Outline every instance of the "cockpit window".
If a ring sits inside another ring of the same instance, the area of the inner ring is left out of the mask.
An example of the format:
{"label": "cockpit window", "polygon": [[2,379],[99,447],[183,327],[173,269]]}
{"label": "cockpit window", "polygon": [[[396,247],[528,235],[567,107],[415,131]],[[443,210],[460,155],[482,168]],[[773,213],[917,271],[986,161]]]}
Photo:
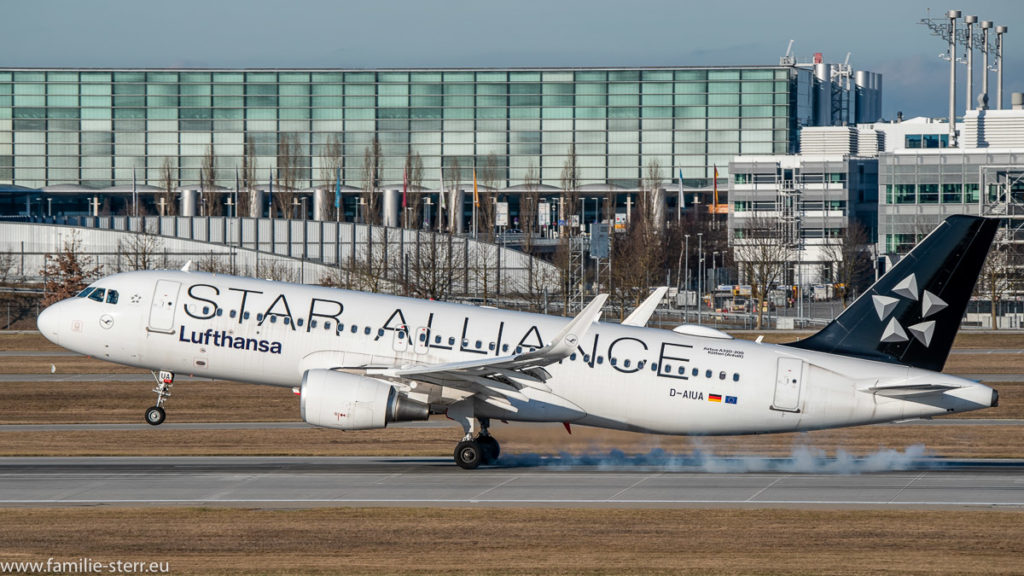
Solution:
{"label": "cockpit window", "polygon": [[79,298],[84,298],[88,296],[94,289],[93,287],[87,287],[77,294],[78,299]]}
{"label": "cockpit window", "polygon": [[112,289],[107,292],[106,302],[110,304],[117,304],[118,300],[118,295],[119,297],[118,291]]}
{"label": "cockpit window", "polygon": [[86,296],[90,299],[102,303],[104,300],[106,293],[106,289],[100,288],[95,288],[91,293]]}

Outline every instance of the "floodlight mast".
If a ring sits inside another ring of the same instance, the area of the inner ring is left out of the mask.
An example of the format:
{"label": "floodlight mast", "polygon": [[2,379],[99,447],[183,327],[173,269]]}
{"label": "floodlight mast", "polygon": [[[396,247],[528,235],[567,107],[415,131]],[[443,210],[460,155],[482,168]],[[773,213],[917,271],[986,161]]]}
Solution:
{"label": "floodlight mast", "polygon": [[950,72],[949,99],[949,146],[954,147],[956,142],[955,113],[955,107],[956,97],[955,93],[956,73],[956,19],[961,16],[961,11],[957,10],[951,10],[946,13],[949,20],[949,50]]}
{"label": "floodlight mast", "polygon": [[997,63],[998,67],[997,76],[997,109],[1003,109],[1003,71],[1004,67],[1003,52],[1003,36],[1008,30],[1008,26],[996,26],[997,40]]}
{"label": "floodlight mast", "polygon": [[973,55],[974,49],[973,26],[978,20],[978,16],[969,15],[964,18],[966,25],[966,97],[965,110],[973,110]]}
{"label": "floodlight mast", "polygon": [[989,71],[989,31],[993,26],[993,22],[986,20],[981,22],[982,34],[983,69],[982,80],[982,87],[981,94],[979,98],[979,107],[983,109],[988,109],[989,93],[988,77]]}

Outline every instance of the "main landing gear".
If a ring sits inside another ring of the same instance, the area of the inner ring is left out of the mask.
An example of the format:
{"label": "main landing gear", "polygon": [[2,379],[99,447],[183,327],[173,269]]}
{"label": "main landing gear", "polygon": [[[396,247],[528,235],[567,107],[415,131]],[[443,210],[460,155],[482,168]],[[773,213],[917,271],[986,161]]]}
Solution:
{"label": "main landing gear", "polygon": [[153,372],[157,384],[153,390],[157,395],[157,400],[156,405],[147,409],[145,413],[145,419],[148,424],[155,426],[159,425],[164,422],[166,415],[164,408],[162,406],[171,395],[170,391],[173,385],[174,373],[167,371],[160,371],[159,374]]}
{"label": "main landing gear", "polygon": [[[448,417],[460,423],[463,427],[465,435],[457,445],[454,452],[454,460],[462,469],[474,469],[481,465],[489,465],[495,463],[500,455],[500,446],[496,439],[488,433],[490,418],[475,418],[472,414],[472,404],[460,402],[452,405],[447,412]],[[480,433],[474,439],[474,434],[477,422],[480,427]]]}
{"label": "main landing gear", "polygon": [[464,439],[458,443],[454,453],[454,459],[459,466],[464,469],[476,469],[480,464],[489,465],[496,462],[500,454],[500,445],[494,437],[486,434],[486,428],[483,428],[481,434],[474,439]]}

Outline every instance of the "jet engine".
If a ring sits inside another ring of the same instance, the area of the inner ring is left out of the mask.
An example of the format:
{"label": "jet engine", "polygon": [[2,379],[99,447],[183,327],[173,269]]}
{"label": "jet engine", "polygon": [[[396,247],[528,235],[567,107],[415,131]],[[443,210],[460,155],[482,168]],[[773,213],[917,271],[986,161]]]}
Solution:
{"label": "jet engine", "polygon": [[348,430],[384,428],[390,422],[425,420],[429,417],[429,406],[401,395],[395,387],[384,381],[348,373],[319,369],[307,371],[303,378],[300,394],[301,415],[304,421],[316,426]]}

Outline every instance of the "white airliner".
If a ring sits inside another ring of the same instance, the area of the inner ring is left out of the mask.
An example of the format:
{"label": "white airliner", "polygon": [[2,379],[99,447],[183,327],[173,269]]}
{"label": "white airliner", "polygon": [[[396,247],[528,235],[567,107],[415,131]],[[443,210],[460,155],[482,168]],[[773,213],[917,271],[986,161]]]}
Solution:
{"label": "white airliner", "polygon": [[465,434],[454,453],[456,463],[466,469],[497,461],[500,446],[487,430],[491,420],[565,423],[660,434],[720,435],[802,431],[927,417],[996,406],[997,391],[977,382],[940,373],[997,226],[996,220],[955,215],[947,220],[832,323],[810,338],[786,346],[743,341],[707,327],[683,326],[672,331],[644,328],[660,292],[622,324],[598,322],[606,296],[598,296],[573,319],[188,271],[145,271],[117,274],[98,280],[75,297],[54,304],[39,314],[38,328],[49,340],[72,351],[122,364],[154,370],[158,402],[145,413],[149,424],[162,424],[175,373],[294,388],[300,396],[301,416],[309,424],[345,430],[383,428],[391,422],[426,419],[431,413],[442,413],[461,424]]}

